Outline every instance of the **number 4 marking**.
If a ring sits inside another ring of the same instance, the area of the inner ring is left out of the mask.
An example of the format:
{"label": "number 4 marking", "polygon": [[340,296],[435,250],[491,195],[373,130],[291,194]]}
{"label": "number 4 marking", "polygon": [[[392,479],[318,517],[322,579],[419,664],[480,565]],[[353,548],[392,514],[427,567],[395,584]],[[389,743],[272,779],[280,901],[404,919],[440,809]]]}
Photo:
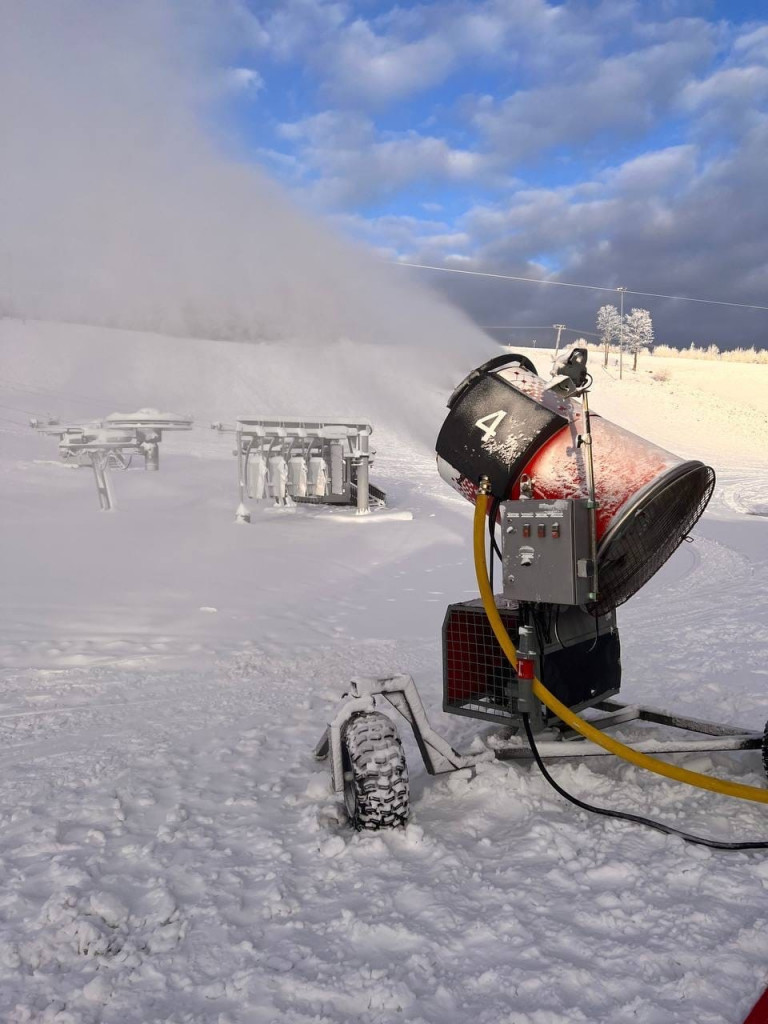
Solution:
{"label": "number 4 marking", "polygon": [[476,421],[475,426],[484,431],[482,442],[485,442],[494,437],[500,424],[507,414],[505,410],[501,410],[483,417]]}

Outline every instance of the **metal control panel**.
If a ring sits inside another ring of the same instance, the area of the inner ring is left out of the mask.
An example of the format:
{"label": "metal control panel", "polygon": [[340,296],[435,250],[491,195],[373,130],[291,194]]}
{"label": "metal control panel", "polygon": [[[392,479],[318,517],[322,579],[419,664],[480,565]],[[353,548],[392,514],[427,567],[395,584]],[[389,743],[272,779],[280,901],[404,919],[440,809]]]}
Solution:
{"label": "metal control panel", "polygon": [[510,600],[567,605],[582,605],[588,602],[591,589],[592,565],[590,559],[590,536],[589,515],[586,502],[577,500],[543,500],[530,499],[504,502],[501,506],[503,579],[503,595]]}

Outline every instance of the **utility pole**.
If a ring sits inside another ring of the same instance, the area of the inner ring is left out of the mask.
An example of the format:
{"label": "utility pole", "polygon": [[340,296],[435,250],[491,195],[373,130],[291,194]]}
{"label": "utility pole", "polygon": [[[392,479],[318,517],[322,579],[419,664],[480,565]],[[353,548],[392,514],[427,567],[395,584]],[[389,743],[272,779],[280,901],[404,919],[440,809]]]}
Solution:
{"label": "utility pole", "polygon": [[554,372],[556,366],[557,360],[560,344],[560,340],[561,332],[566,328],[566,324],[554,324],[553,328],[557,330],[556,344],[555,351],[552,368]]}
{"label": "utility pole", "polygon": [[626,287],[618,287],[617,290],[620,294],[620,336],[619,341],[620,345],[619,362],[619,374],[620,380],[623,379],[623,360],[624,338],[624,295],[627,290]]}

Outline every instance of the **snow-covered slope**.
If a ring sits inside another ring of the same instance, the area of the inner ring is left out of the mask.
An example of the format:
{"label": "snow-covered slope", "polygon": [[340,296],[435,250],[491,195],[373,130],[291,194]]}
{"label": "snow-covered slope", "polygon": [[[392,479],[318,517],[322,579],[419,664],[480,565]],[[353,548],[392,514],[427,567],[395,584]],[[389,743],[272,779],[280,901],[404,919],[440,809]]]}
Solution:
{"label": "snow-covered slope", "polygon": [[[486,741],[488,729],[440,712],[440,628],[446,603],[475,595],[469,538],[472,510],[435,474],[432,445],[450,388],[487,354],[468,336],[466,355],[351,343],[242,345],[0,320],[0,538],[2,630],[0,832],[0,1016],[4,1021],[70,1024],[177,1022],[396,1022],[415,1024],[569,1024],[611,1022],[738,1024],[767,981],[768,862],[759,854],[713,853],[632,825],[586,815],[558,799],[533,767],[495,763],[434,780],[426,776],[408,737],[414,815],[405,831],[366,837],[334,825],[326,769],[312,760],[312,748],[349,676],[403,671],[414,675],[434,722],[461,748]],[[768,593],[768,460],[763,449],[766,367],[711,365],[697,377],[687,366],[658,381],[651,360],[620,383],[612,369],[595,371],[594,409],[679,453],[712,461],[723,481],[695,536],[621,613],[625,697],[759,728],[768,716]],[[236,486],[230,438],[210,432],[207,421],[246,413],[368,416],[378,452],[372,475],[401,516],[357,518],[314,508],[283,515],[257,514],[251,527],[235,526]],[[196,415],[196,430],[163,440],[161,473],[114,473],[118,510],[99,514],[91,475],[58,465],[55,444],[25,426],[29,413],[88,418],[150,405]],[[765,810],[679,786],[607,758],[556,766],[556,778],[578,795],[721,838],[768,838]],[[761,784],[759,754],[682,757],[690,767]]]}

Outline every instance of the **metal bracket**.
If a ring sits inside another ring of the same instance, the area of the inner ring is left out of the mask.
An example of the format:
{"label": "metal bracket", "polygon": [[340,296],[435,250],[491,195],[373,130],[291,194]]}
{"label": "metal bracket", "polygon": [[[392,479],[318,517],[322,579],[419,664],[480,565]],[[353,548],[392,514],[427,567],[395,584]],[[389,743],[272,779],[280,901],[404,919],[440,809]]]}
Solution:
{"label": "metal bracket", "polygon": [[330,755],[333,789],[338,794],[343,793],[344,783],[342,740],[343,727],[353,716],[377,709],[376,698],[382,697],[409,723],[428,774],[434,775],[473,766],[481,760],[492,760],[495,755],[490,750],[470,755],[461,755],[438,733],[432,728],[412,677],[404,674],[390,677],[358,677],[351,680],[350,687],[337,713],[324,732],[314,751],[316,759],[324,759]]}

